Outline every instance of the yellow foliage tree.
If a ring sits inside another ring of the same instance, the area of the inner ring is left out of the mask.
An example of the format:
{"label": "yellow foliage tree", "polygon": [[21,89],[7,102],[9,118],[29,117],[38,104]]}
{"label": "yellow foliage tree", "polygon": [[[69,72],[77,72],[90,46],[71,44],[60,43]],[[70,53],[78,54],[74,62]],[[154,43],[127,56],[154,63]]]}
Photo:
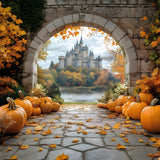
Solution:
{"label": "yellow foliage tree", "polygon": [[18,18],[9,11],[11,11],[11,7],[3,8],[0,1],[0,58],[0,69],[6,68],[4,67],[10,68],[13,63],[17,64],[16,65],[20,64],[18,62],[18,60],[21,56],[21,52],[24,51],[25,51],[25,47],[26,41],[23,36],[27,33],[18,26],[23,22],[19,19],[16,19]]}
{"label": "yellow foliage tree", "polygon": [[124,67],[125,65],[124,58],[123,54],[115,54],[115,57],[113,63],[111,64],[111,68],[112,72],[116,72],[120,74],[121,83],[122,82],[124,82]]}

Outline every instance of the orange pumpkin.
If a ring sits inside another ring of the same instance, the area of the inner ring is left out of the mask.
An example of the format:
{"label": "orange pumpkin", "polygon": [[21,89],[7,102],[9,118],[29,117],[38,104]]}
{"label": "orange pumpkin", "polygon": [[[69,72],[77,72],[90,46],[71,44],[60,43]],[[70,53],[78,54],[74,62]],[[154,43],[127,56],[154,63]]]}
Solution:
{"label": "orange pumpkin", "polygon": [[24,98],[27,99],[32,103],[33,106],[35,103],[36,107],[40,107],[39,106],[41,102],[41,101],[38,97],[34,97],[28,96]]}
{"label": "orange pumpkin", "polygon": [[122,113],[122,106],[116,106],[115,108],[115,112],[118,113]]}
{"label": "orange pumpkin", "polygon": [[33,108],[32,113],[33,116],[37,116],[41,115],[41,108],[37,107],[36,108],[36,104],[33,104]]}
{"label": "orange pumpkin", "polygon": [[125,104],[127,102],[134,102],[135,100],[135,98],[129,95],[126,96],[122,95],[118,97],[117,104],[121,106]]}
{"label": "orange pumpkin", "polygon": [[52,97],[43,97],[39,98],[41,101],[42,102],[46,101],[47,102],[53,103],[52,99],[50,98]]}
{"label": "orange pumpkin", "polygon": [[59,110],[60,108],[60,104],[56,102],[53,102],[52,105],[52,109],[50,110],[55,112]]}
{"label": "orange pumpkin", "polygon": [[152,94],[148,93],[139,93],[140,98],[141,102],[146,102],[149,106],[151,102],[154,98]]}
{"label": "orange pumpkin", "polygon": [[31,115],[32,113],[32,104],[29,100],[25,99],[24,98],[22,91],[19,91],[19,98],[15,100],[16,105],[17,105],[21,106],[26,112],[27,116],[28,119]]}
{"label": "orange pumpkin", "polygon": [[151,106],[148,106],[143,109],[141,115],[141,123],[144,129],[150,132],[155,133],[160,133],[160,105],[155,105],[158,100],[158,99],[155,98],[153,101],[152,99]]}
{"label": "orange pumpkin", "polygon": [[2,132],[2,133],[9,134],[14,134],[20,131],[24,126],[26,122],[27,118],[27,116],[25,110],[20,106],[16,105],[13,99],[9,97],[7,98],[8,104],[8,105],[1,106],[0,109],[0,128]]}
{"label": "orange pumpkin", "polygon": [[122,107],[122,115],[123,113],[126,117],[128,114],[128,109],[129,105],[133,102],[126,102]]}
{"label": "orange pumpkin", "polygon": [[117,100],[111,99],[113,100],[109,101],[110,102],[106,104],[108,104],[107,107],[108,105],[108,110],[112,112],[116,111],[115,110],[116,105],[117,107]]}
{"label": "orange pumpkin", "polygon": [[140,118],[141,113],[144,107],[148,106],[148,104],[144,102],[140,102],[140,98],[141,97],[137,96],[137,101],[139,102],[133,102],[129,105],[128,110],[128,116],[132,118],[132,119],[139,120]]}
{"label": "orange pumpkin", "polygon": [[49,101],[48,103],[45,99],[43,100],[45,101],[40,103],[41,112],[45,114],[46,113],[50,113],[52,109],[52,105]]}

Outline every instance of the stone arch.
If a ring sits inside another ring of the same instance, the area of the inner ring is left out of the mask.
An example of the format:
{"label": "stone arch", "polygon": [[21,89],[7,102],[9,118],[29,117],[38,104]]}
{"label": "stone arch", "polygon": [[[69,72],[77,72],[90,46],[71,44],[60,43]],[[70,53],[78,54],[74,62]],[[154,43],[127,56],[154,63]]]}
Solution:
{"label": "stone arch", "polygon": [[25,88],[29,91],[34,85],[37,79],[37,60],[39,51],[45,42],[51,38],[54,34],[65,28],[66,25],[75,25],[90,26],[101,29],[102,30],[110,34],[119,44],[124,51],[126,55],[126,71],[125,71],[129,87],[130,87],[130,93],[132,92],[133,86],[132,84],[135,84],[136,79],[131,79],[131,74],[136,74],[138,71],[138,63],[137,58],[136,49],[130,38],[127,34],[120,26],[108,19],[98,15],[85,13],[74,13],[76,14],[72,14],[60,17],[45,25],[35,36],[30,43],[28,48],[26,52],[26,59],[24,63],[24,70],[23,74],[25,78],[23,80],[23,84]]}

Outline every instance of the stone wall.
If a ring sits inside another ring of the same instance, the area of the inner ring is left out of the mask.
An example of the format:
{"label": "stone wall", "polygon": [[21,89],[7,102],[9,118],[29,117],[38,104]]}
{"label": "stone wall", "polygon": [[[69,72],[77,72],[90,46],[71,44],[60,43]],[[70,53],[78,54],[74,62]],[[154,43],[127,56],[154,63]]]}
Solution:
{"label": "stone wall", "polygon": [[[149,61],[147,61],[151,48],[144,46],[143,40],[140,36],[140,27],[148,25],[140,18],[144,16],[151,17],[154,11],[152,7],[152,3],[147,0],[47,0],[45,11],[46,14],[45,21],[42,28],[37,32],[28,47],[26,61],[24,65],[24,75],[31,75],[27,77],[34,81],[37,72],[35,71],[38,51],[43,44],[52,36],[59,31],[65,28],[66,25],[73,25],[92,26],[103,30],[111,35],[119,44],[124,51],[126,56],[126,78],[130,87],[131,93],[136,81],[143,74],[150,74],[153,68],[153,64]],[[24,84],[28,83],[29,86],[29,80],[24,79]],[[31,66],[27,65],[32,62]]]}

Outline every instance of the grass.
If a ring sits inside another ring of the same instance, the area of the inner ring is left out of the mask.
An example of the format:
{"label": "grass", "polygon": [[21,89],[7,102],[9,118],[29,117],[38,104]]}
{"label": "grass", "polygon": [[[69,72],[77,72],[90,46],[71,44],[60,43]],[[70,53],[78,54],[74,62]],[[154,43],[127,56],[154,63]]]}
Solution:
{"label": "grass", "polygon": [[64,104],[93,104],[93,105],[98,103],[96,102],[64,102]]}

